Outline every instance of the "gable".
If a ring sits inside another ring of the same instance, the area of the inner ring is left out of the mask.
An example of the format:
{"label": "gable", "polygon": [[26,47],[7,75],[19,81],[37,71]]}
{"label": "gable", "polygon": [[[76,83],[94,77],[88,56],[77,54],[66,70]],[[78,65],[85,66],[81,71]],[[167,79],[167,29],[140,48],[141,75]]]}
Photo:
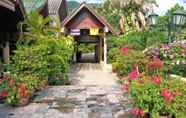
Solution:
{"label": "gable", "polygon": [[[62,24],[62,28],[69,30],[72,29],[86,29],[95,28],[99,28],[106,31],[107,33],[107,31],[113,34],[113,35],[117,35],[114,31],[110,24],[103,18],[97,14],[94,10],[84,3],[80,5],[80,7],[73,11],[72,14],[67,17]],[[63,29],[62,30],[63,32]]]}
{"label": "gable", "polygon": [[98,28],[104,28],[104,25],[91,13],[86,9],[88,8],[83,8],[78,14],[71,19],[71,21],[66,24],[66,28],[67,27],[70,29],[83,29]]}

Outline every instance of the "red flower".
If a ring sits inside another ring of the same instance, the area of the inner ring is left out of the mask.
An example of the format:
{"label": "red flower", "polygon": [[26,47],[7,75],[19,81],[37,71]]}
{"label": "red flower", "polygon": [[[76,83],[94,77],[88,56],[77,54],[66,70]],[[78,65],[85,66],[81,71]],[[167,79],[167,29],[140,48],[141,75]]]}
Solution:
{"label": "red flower", "polygon": [[129,91],[129,84],[124,84],[121,88],[122,91],[127,92]]}
{"label": "red flower", "polygon": [[174,97],[178,95],[177,91],[174,90],[172,94]]}
{"label": "red flower", "polygon": [[129,50],[127,46],[125,46],[121,48],[120,51],[122,54],[128,54]]}
{"label": "red flower", "polygon": [[24,85],[22,84],[21,83],[18,87],[18,92],[21,97],[25,97],[26,95],[26,90]]}
{"label": "red flower", "polygon": [[142,110],[140,110],[139,113],[141,117],[144,117],[145,116],[145,112]]}
{"label": "red flower", "polygon": [[131,115],[137,117],[139,115],[140,111],[140,109],[138,108],[133,108],[130,112]]}
{"label": "red flower", "polygon": [[153,82],[158,85],[161,83],[161,78],[158,76],[153,76],[152,79]]}
{"label": "red flower", "polygon": [[168,89],[163,89],[161,93],[161,96],[166,97],[164,98],[169,97],[171,96],[171,95]]}
{"label": "red flower", "polygon": [[135,108],[131,110],[130,113],[131,115],[135,117],[139,116],[144,117],[145,116],[145,112],[141,109],[137,108]]}
{"label": "red flower", "polygon": [[162,61],[158,58],[153,58],[153,59],[147,66],[147,68],[161,68],[163,65]]}
{"label": "red flower", "polygon": [[137,71],[138,70],[132,70],[128,75],[129,80],[136,80],[137,79],[139,75]]}
{"label": "red flower", "polygon": [[171,103],[173,99],[173,96],[170,96],[165,98],[166,103]]}
{"label": "red flower", "polygon": [[14,81],[12,79],[8,81],[9,85],[9,86],[13,86],[14,85]]}
{"label": "red flower", "polygon": [[163,96],[166,102],[169,103],[173,100],[173,96],[171,94],[168,89],[163,89],[161,93],[161,96]]}
{"label": "red flower", "polygon": [[5,91],[0,92],[0,97],[7,97],[8,95],[8,91],[4,90]]}

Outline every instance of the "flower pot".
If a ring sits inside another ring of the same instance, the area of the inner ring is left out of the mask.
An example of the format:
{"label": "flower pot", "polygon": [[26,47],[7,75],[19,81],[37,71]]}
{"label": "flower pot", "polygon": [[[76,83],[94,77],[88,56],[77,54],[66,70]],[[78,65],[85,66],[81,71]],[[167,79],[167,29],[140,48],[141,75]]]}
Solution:
{"label": "flower pot", "polygon": [[26,96],[19,99],[16,106],[21,107],[28,105],[30,101],[31,96],[32,98],[33,92],[28,92]]}

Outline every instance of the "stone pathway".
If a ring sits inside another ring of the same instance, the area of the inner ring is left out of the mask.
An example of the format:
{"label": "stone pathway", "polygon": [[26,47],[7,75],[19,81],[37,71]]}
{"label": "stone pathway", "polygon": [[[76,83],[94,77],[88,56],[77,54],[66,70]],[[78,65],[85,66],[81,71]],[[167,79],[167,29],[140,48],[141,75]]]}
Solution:
{"label": "stone pathway", "polygon": [[[55,86],[49,87],[43,91],[35,94],[35,98],[33,100],[28,106],[16,108],[6,107],[0,104],[0,118],[128,118],[128,111],[131,105],[127,98],[122,96],[119,85],[114,80],[115,75],[107,69],[100,67],[102,66],[96,65],[85,64],[81,65],[82,64],[74,66],[70,75],[72,78],[75,85],[69,86]],[[95,69],[92,68],[95,67]]]}
{"label": "stone pathway", "polygon": [[118,79],[116,74],[112,72],[112,70],[111,65],[108,65],[104,66],[100,64],[92,64],[86,63],[88,64],[77,64],[72,67],[70,75],[69,75],[72,81],[73,85],[89,85],[106,86],[108,85],[113,86],[118,86],[117,81]]}

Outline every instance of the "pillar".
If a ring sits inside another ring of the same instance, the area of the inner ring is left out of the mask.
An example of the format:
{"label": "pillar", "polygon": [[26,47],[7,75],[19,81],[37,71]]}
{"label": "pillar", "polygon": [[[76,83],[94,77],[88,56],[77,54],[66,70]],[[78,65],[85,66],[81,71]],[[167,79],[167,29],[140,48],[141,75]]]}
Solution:
{"label": "pillar", "polygon": [[103,50],[102,41],[103,43],[102,38],[99,38],[99,43],[100,41],[99,46],[99,60],[100,64],[103,60],[102,58],[103,54]]}
{"label": "pillar", "polygon": [[6,41],[3,47],[3,59],[6,64],[10,63],[9,62],[10,50],[9,44],[9,41]]}
{"label": "pillar", "polygon": [[107,46],[106,37],[104,36],[103,40],[104,38],[104,64],[107,64]]}

